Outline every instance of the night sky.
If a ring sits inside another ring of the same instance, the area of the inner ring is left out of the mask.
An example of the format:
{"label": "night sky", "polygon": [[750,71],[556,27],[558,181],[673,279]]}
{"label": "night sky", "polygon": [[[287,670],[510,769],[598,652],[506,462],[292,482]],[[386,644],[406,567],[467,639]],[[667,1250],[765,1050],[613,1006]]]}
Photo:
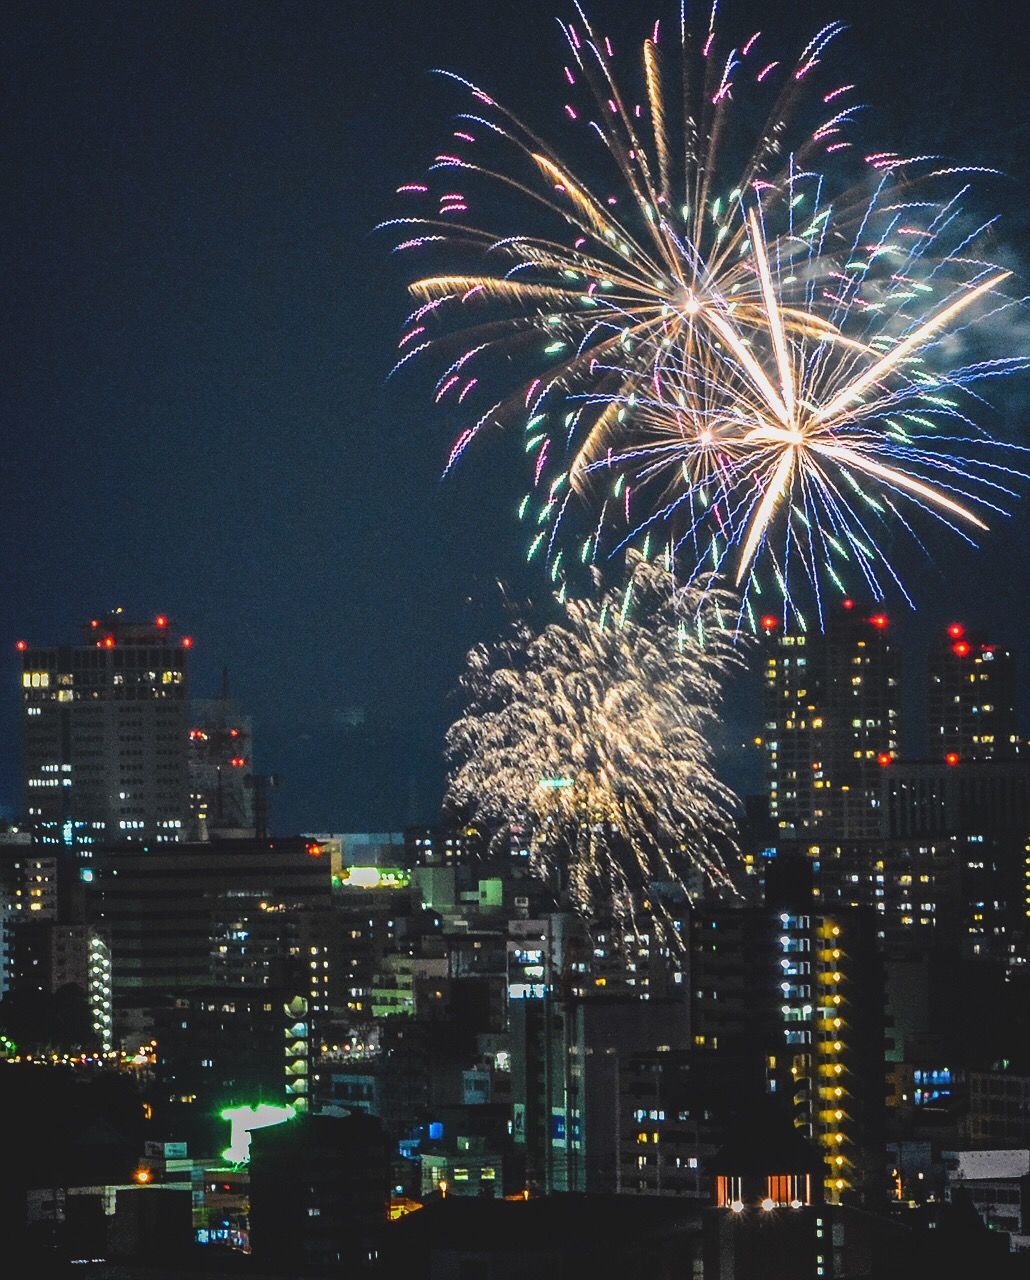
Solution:
{"label": "night sky", "polygon": [[[524,479],[510,439],[484,439],[447,483],[438,478],[458,426],[427,403],[417,378],[384,383],[406,307],[404,269],[372,226],[399,211],[394,188],[418,176],[449,130],[456,99],[427,69],[443,65],[476,80],[553,138],[570,137],[561,112],[561,43],[551,2],[244,0],[9,3],[0,18],[4,346],[0,628],[0,808],[17,811],[18,731],[14,640],[71,641],[80,622],[113,605],[147,618],[162,610],[194,637],[192,686],[212,693],[227,663],[234,690],[255,716],[258,766],[281,777],[273,812],[278,829],[379,830],[434,817],[442,787],[441,743],[464,650],[502,625],[504,597],[544,591],[542,578],[521,568],[523,539],[513,517]],[[1000,238],[1026,272],[1029,176],[1026,25],[1020,7],[953,1],[724,4],[722,21],[746,38],[757,25],[787,55],[831,17],[853,24],[833,55],[872,106],[863,136],[1005,169],[983,192],[984,210],[1005,209]],[[912,643],[949,616],[984,622],[1026,650],[1029,527],[1025,507],[974,555],[940,538],[917,583],[921,615],[899,626]],[[598,1],[591,9],[598,27],[638,39],[661,8]],[[1012,435],[1030,402],[1028,379],[997,396]],[[738,694],[727,738],[746,734],[750,711]]]}

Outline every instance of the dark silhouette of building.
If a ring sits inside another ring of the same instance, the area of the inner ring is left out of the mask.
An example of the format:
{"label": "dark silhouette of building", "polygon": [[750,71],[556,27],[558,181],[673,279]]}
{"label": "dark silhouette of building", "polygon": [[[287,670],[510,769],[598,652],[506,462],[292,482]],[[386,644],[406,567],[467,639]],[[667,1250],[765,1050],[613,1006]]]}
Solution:
{"label": "dark silhouette of building", "polygon": [[328,907],[331,901],[335,846],[302,837],[271,839],[243,839],[177,845],[174,849],[158,845],[98,851],[89,908],[92,918],[110,940],[116,1021],[122,1031],[147,1017],[146,1011],[165,1002],[166,998],[225,980],[224,966],[217,962],[220,932],[245,910],[274,914],[300,908]]}
{"label": "dark silhouette of building", "polygon": [[254,831],[256,826],[252,720],[229,695],[228,676],[224,672],[221,694],[218,698],[191,701],[188,736],[188,765],[192,838],[203,839],[220,831]]}
{"label": "dark silhouette of building", "polygon": [[315,1266],[350,1275],[375,1263],[380,1233],[388,1217],[389,1169],[382,1127],[374,1117],[357,1114],[345,1117],[323,1115],[301,1116],[287,1123],[253,1131],[251,1143],[250,1234],[255,1263],[261,1267],[279,1268],[295,1275]]}

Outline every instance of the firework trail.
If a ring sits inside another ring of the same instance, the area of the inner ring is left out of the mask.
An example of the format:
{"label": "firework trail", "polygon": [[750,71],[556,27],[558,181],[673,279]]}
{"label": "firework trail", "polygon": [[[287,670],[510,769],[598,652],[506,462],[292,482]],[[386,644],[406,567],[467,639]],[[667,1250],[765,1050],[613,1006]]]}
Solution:
{"label": "firework trail", "polygon": [[725,620],[734,608],[726,593],[705,584],[676,589],[666,569],[631,553],[625,585],[594,598],[567,599],[561,619],[537,632],[522,624],[510,641],[471,650],[462,682],[466,710],[447,733],[450,809],[503,830],[513,824],[530,829],[535,870],[551,883],[563,886],[574,906],[589,920],[612,915],[629,928],[649,911],[660,936],[673,947],[678,942],[667,910],[652,886],[685,883],[694,868],[718,890],[732,892],[734,797],[714,776],[713,746],[725,673],[742,660],[737,637]]}
{"label": "firework trail", "polygon": [[[562,114],[569,129],[585,130],[612,178],[608,192],[578,176],[562,155],[481,88],[453,75],[472,100],[424,179],[400,188],[422,208],[384,225],[400,232],[398,249],[451,254],[456,269],[416,279],[410,288],[418,303],[401,337],[398,367],[416,359],[437,359],[436,400],[470,413],[446,463],[448,472],[485,427],[522,420],[533,485],[518,510],[529,528],[527,556],[543,560],[563,592],[570,561],[597,564],[632,542],[648,554],[653,538],[672,548],[681,577],[719,568],[741,588],[746,610],[766,583],[805,624],[791,584],[802,584],[820,612],[822,592],[856,576],[877,599],[898,580],[881,535],[884,528],[909,530],[929,512],[968,538],[986,527],[976,508],[998,511],[1020,474],[975,421],[982,381],[1025,367],[1023,356],[953,364],[960,336],[972,322],[1015,304],[1002,293],[1009,275],[987,262],[982,246],[994,221],[971,225],[964,205],[977,167],[953,167],[934,157],[858,149],[850,134],[863,106],[847,76],[829,78],[827,50],[844,25],[830,22],[791,60],[780,60],[759,31],[731,46],[715,25],[715,7],[699,33],[681,18],[670,41],[656,23],[643,45],[634,95],[620,88],[616,52],[578,6],[562,30],[568,47]],[[487,229],[470,212],[473,191],[487,186],[507,216],[524,214],[533,230]]]}

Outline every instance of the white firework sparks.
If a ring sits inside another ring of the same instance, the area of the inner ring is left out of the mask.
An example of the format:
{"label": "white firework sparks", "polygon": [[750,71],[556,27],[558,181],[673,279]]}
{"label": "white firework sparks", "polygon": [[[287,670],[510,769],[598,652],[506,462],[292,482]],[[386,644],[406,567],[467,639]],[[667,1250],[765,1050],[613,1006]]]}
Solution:
{"label": "white firework sparks", "polygon": [[625,585],[596,599],[568,599],[561,619],[537,632],[522,624],[512,640],[471,650],[462,683],[467,708],[448,732],[449,807],[494,826],[529,824],[535,870],[551,883],[562,884],[573,906],[590,920],[608,914],[631,926],[642,910],[651,912],[658,933],[675,946],[671,918],[655,886],[684,884],[696,869],[718,889],[731,892],[735,798],[715,775],[714,746],[725,674],[741,660],[728,597],[704,583],[676,589],[666,568],[632,554]]}

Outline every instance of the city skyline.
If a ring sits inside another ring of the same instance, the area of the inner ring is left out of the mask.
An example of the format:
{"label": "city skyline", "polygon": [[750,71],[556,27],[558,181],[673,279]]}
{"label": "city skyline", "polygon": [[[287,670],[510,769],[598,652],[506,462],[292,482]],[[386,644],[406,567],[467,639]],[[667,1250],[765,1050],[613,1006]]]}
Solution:
{"label": "city skyline", "polygon": [[[17,90],[8,130],[15,180],[6,240],[16,375],[6,395],[13,474],[23,477],[2,517],[12,560],[0,659],[0,718],[14,738],[16,642],[67,636],[96,610],[120,605],[140,618],[165,610],[198,638],[192,661],[196,692],[214,694],[228,662],[234,692],[254,716],[260,767],[281,777],[273,821],[286,830],[310,814],[320,827],[369,829],[432,818],[443,786],[442,742],[465,649],[501,630],[507,600],[544,595],[540,578],[522,568],[515,496],[497,476],[504,439],[464,460],[464,473],[440,484],[452,423],[425,406],[419,387],[384,383],[403,310],[400,274],[369,229],[394,212],[393,189],[423,163],[447,122],[448,104],[425,72],[445,64],[520,102],[530,96],[504,50],[531,41],[543,65],[559,68],[560,40],[548,7],[491,16],[489,39],[464,10],[442,8],[412,43],[404,5],[385,6],[353,25],[327,5],[305,26],[272,5],[256,18],[243,6],[174,9],[144,17],[107,4],[62,18],[17,7],[6,53]],[[887,41],[859,4],[841,4],[847,53],[868,83],[878,129],[919,145],[929,130],[943,153],[1004,169],[1002,242],[1019,250],[1027,172],[1020,146],[1019,32],[982,11],[914,5],[895,18]],[[975,551],[947,547],[922,571],[914,618],[894,600],[885,605],[900,635],[916,639],[953,620],[987,629],[1025,661],[1026,503]],[[754,724],[754,697],[745,690],[731,704],[732,740]],[[0,803],[14,816],[17,766],[8,752],[0,776]],[[799,6],[782,39],[807,31],[817,6]],[[989,82],[972,74],[969,46],[993,67]],[[1027,395],[1015,385],[1003,403],[1011,417]],[[919,33],[920,57],[909,62],[905,35]],[[550,127],[549,106],[535,101],[531,113]],[[741,4],[732,19],[744,24],[753,5]]]}
{"label": "city skyline", "polygon": [[0,1165],[0,1224],[10,1255],[41,1276],[499,1277],[531,1272],[536,1280],[909,1280],[1030,1275],[1030,463],[1028,31],[1021,14],[963,0],[672,0],[646,12],[608,0],[343,4],[338,0],[13,0],[0,21],[9,106],[0,123],[9,190],[0,245],[9,322],[0,679],[0,1098],[11,1157]]}

